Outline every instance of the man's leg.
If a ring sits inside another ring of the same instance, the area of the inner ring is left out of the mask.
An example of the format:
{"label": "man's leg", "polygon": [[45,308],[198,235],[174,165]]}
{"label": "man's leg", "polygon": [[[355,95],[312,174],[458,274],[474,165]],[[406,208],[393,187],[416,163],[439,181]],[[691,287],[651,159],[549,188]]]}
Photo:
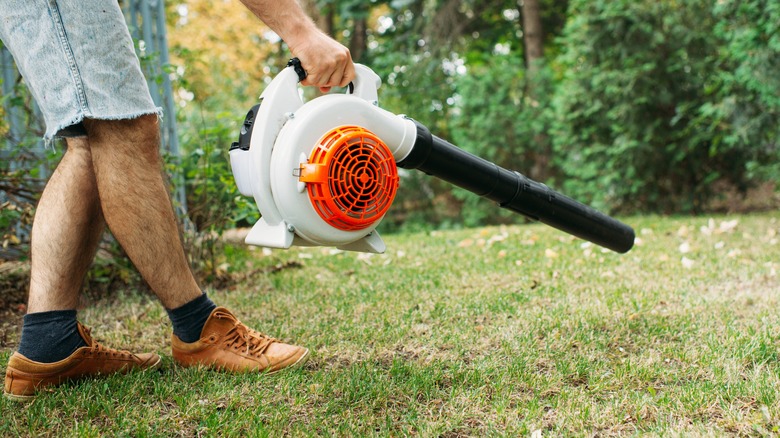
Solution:
{"label": "man's leg", "polygon": [[63,310],[74,310],[78,307],[79,295],[84,277],[90,265],[105,227],[99,202],[90,152],[85,138],[68,139],[67,150],[44,190],[37,207],[31,235],[31,279],[28,308],[28,313]]}
{"label": "man's leg", "polygon": [[175,309],[203,295],[188,264],[179,235],[179,231],[166,184],[162,175],[162,164],[159,152],[159,128],[155,114],[128,120],[85,120],[100,200],[105,219],[110,229],[141,274],[166,308]]}
{"label": "man's leg", "polygon": [[190,342],[200,338],[204,324],[216,306],[201,291],[192,273],[179,236],[179,231],[163,174],[163,168],[159,150],[160,140],[157,116],[150,115],[128,120],[84,120],[88,133],[100,200],[108,226],[146,281],[168,311],[175,333]]}
{"label": "man's leg", "polygon": [[162,172],[162,165],[159,153],[159,133],[156,116],[145,116],[136,119],[119,121],[85,120],[102,208],[108,226],[168,311],[174,327],[172,339],[174,358],[179,364],[186,366],[200,365],[234,371],[254,371],[273,372],[303,362],[308,353],[307,349],[277,341],[245,326],[226,309],[217,307],[201,292],[192,274],[179,237],[179,232]]}
{"label": "man's leg", "polygon": [[14,400],[30,400],[37,390],[73,378],[154,367],[160,365],[160,356],[150,353],[137,355],[104,347],[93,341],[88,330],[77,322],[76,314],[82,282],[92,260],[105,226],[100,207],[90,151],[86,139],[69,139],[67,151],[49,181],[38,204],[32,232],[32,260],[29,302],[18,351],[11,356],[5,373],[4,394]]}
{"label": "man's leg", "polygon": [[90,152],[85,138],[68,139],[68,147],[60,163],[49,180],[38,204],[32,230],[31,247],[31,277],[28,305],[28,313],[24,318],[19,353],[36,362],[51,363],[67,358],[77,349],[86,345],[77,328],[76,312],[83,280],[95,253],[105,227],[98,198]]}

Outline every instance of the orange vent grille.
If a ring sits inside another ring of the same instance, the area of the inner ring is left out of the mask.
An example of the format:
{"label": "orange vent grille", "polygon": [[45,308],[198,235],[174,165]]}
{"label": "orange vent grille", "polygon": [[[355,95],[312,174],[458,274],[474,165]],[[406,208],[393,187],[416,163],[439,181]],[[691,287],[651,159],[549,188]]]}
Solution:
{"label": "orange vent grille", "polygon": [[305,182],[312,205],[322,219],[335,228],[347,231],[360,230],[370,226],[384,215],[392,203],[396,194],[399,180],[395,161],[388,147],[377,137],[369,131],[357,126],[343,126],[330,130],[319,142],[310,155],[308,163],[302,163],[299,180]]}

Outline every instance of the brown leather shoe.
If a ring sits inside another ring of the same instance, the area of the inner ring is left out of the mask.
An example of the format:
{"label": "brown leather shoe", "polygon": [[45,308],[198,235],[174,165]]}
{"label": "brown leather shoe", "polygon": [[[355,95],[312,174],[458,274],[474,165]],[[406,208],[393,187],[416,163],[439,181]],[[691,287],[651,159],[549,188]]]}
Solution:
{"label": "brown leather shoe", "polygon": [[78,323],[78,329],[87,346],[78,349],[68,357],[60,361],[52,363],[44,363],[33,361],[16,352],[10,357],[6,371],[4,391],[6,397],[12,400],[25,401],[33,399],[37,391],[46,387],[57,385],[65,381],[84,377],[127,372],[134,369],[158,368],[161,362],[160,356],[153,353],[133,354],[127,351],[121,351],[106,347],[93,340],[90,335],[90,329]]}
{"label": "brown leather shoe", "polygon": [[308,349],[283,343],[249,328],[243,324],[227,309],[220,307],[213,310],[202,331],[200,339],[192,343],[184,343],[176,335],[172,335],[172,350],[174,360],[182,366],[202,366],[219,370],[235,372],[260,372],[273,373],[282,369],[302,364],[308,356]]}

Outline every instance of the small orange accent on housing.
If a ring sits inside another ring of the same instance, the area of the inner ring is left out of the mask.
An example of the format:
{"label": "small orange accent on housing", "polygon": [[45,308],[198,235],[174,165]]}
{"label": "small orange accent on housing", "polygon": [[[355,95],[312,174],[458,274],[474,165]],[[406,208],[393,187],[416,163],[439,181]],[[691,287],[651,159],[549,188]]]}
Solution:
{"label": "small orange accent on housing", "polygon": [[308,163],[301,163],[299,181],[305,182],[311,203],[320,217],[332,226],[340,230],[351,231],[365,229],[382,218],[392,204],[397,191],[399,180],[396,164],[389,148],[373,133],[361,127],[355,126],[342,126],[333,129],[323,136],[312,151]]}

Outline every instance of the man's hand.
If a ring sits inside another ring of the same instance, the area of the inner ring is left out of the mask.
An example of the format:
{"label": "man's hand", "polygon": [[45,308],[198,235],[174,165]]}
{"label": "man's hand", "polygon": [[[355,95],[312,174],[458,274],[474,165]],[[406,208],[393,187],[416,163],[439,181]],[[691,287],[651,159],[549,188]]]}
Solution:
{"label": "man's hand", "polygon": [[354,79],[355,75],[354,65],[349,50],[342,45],[321,32],[317,31],[307,39],[302,39],[299,45],[295,47],[290,47],[294,57],[298,58],[307,74],[306,79],[300,83],[304,85],[317,86],[322,92],[326,92],[335,86],[345,87]]}
{"label": "man's hand", "polygon": [[335,86],[345,86],[355,78],[355,71],[352,59],[348,49],[319,30],[302,9],[296,0],[241,0],[248,8],[274,31],[287,43],[293,55],[300,60],[302,66],[307,73],[307,77],[301,84],[319,87],[322,92],[326,92]]}

